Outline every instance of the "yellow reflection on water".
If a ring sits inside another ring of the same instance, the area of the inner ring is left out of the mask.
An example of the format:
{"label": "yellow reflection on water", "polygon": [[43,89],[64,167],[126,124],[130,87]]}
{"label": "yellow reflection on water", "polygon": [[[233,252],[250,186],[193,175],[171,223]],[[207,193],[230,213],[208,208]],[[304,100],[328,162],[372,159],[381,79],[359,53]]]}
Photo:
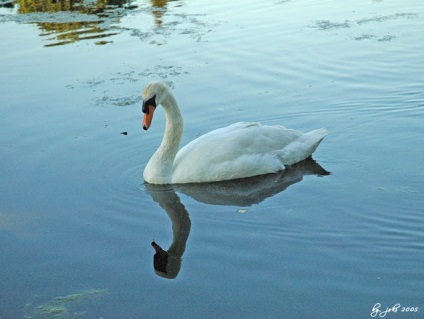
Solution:
{"label": "yellow reflection on water", "polygon": [[[119,33],[120,29],[118,25],[121,19],[126,13],[127,10],[132,10],[139,6],[135,4],[131,4],[131,0],[16,0],[18,14],[30,16],[29,22],[37,25],[41,30],[41,36],[47,40],[46,47],[63,45],[84,40],[99,40],[93,43],[97,45],[103,45],[111,42],[108,38]],[[162,27],[163,16],[167,13],[169,3],[174,2],[174,6],[178,6],[182,5],[182,0],[149,0],[150,4],[152,8],[149,12],[153,15],[156,28]],[[48,16],[43,14],[48,12]]]}
{"label": "yellow reflection on water", "polygon": [[[62,23],[52,22],[36,23],[45,32],[40,35],[54,35],[53,38],[54,42],[50,44],[45,45],[46,47],[67,44],[83,40],[94,39],[99,39],[109,37],[119,33],[115,32],[104,33],[106,31],[98,26],[99,22],[66,22]],[[97,41],[96,44],[100,45],[108,43],[108,41]]]}
{"label": "yellow reflection on water", "polygon": [[166,10],[165,10],[168,3],[169,2],[176,1],[174,0],[151,0],[151,3],[153,8],[152,13],[154,15],[155,21],[155,23],[159,28],[162,24],[162,17]]}
{"label": "yellow reflection on water", "polygon": [[45,12],[73,11],[77,11],[83,13],[90,14],[94,14],[100,12],[105,9],[108,2],[107,0],[98,0],[92,3],[88,6],[84,5],[84,1],[80,0],[60,0],[62,1],[54,0],[18,0],[19,7],[18,12],[24,14],[30,13]]}
{"label": "yellow reflection on water", "polygon": [[[72,43],[83,40],[92,39],[99,39],[95,44],[100,45],[108,43],[110,41],[100,41],[100,39],[115,35],[119,32],[109,32],[102,24],[107,17],[113,14],[114,21],[115,23],[119,21],[120,16],[112,12],[112,9],[108,14],[107,9],[119,7],[120,8],[127,4],[127,0],[99,0],[87,2],[80,0],[18,0],[18,13],[22,14],[70,12],[82,14],[78,17],[79,21],[75,21],[75,16],[58,16],[50,17],[53,21],[46,21],[34,22],[42,31],[41,36],[47,36],[50,43],[44,46],[54,46]],[[88,17],[84,20],[84,15],[94,16],[92,18]]]}
{"label": "yellow reflection on water", "polygon": [[167,6],[169,2],[176,2],[177,6],[181,6],[181,0],[151,0],[152,12],[152,13],[154,17],[154,21],[157,28],[161,28],[163,21],[163,17],[167,10]]}

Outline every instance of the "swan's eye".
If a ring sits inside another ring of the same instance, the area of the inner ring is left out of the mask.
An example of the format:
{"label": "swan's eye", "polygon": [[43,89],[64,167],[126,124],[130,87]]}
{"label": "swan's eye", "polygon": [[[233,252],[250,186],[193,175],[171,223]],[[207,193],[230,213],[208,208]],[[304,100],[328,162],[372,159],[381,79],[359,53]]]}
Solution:
{"label": "swan's eye", "polygon": [[153,97],[145,101],[143,99],[142,111],[143,113],[148,114],[149,114],[149,106],[157,107],[156,106],[156,100],[155,102],[156,95],[153,96]]}

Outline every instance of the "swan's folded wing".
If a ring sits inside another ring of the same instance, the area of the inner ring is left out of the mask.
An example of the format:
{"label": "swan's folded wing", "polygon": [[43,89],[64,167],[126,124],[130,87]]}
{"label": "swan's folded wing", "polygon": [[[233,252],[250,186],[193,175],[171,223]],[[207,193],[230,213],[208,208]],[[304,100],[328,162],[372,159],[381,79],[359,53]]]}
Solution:
{"label": "swan's folded wing", "polygon": [[299,131],[287,129],[281,126],[265,126],[258,123],[236,123],[227,127],[210,132],[189,143],[178,152],[174,162],[173,183],[204,181],[213,181],[238,178],[252,176],[274,172],[284,169],[284,164],[276,153],[299,138],[303,133]]}

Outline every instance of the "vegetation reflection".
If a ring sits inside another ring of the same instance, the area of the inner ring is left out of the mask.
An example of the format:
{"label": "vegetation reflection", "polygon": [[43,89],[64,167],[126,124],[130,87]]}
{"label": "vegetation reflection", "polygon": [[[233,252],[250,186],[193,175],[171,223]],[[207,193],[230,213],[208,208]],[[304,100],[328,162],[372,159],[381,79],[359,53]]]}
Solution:
{"label": "vegetation reflection", "polygon": [[[53,0],[18,0],[19,7],[18,12],[24,14],[42,12],[48,12],[73,11],[77,11],[81,13],[92,14],[96,14],[104,11],[108,4],[109,0],[98,0],[89,4],[84,4],[84,0],[59,0],[61,1]],[[119,0],[117,4],[122,5],[125,1]],[[111,2],[117,2],[116,0]]]}
{"label": "vegetation reflection", "polygon": [[[72,43],[83,40],[94,39],[100,39],[110,37],[119,33],[119,27],[115,27],[128,10],[138,9],[138,5],[130,3],[134,0],[17,0],[6,3],[10,5],[17,2],[17,13],[23,15],[30,14],[34,14],[34,19],[33,23],[37,24],[42,31],[41,36],[46,36],[50,43],[44,46],[55,46]],[[180,6],[181,0],[151,0],[150,3],[152,9],[148,11],[153,15],[155,24],[158,29],[162,26],[163,16],[167,10],[168,2],[177,2],[176,6]],[[94,43],[100,45],[108,43],[111,41],[100,40]],[[49,13],[55,15],[49,15],[37,16],[36,13]]]}
{"label": "vegetation reflection", "polygon": [[162,24],[162,17],[166,11],[167,6],[168,2],[174,2],[179,0],[151,0],[151,4],[153,8],[152,13],[154,15],[155,19],[155,23],[157,27],[160,27]]}
{"label": "vegetation reflection", "polygon": [[[112,13],[111,8],[122,8],[127,4],[127,0],[98,0],[90,2],[85,2],[81,0],[18,0],[18,13],[22,14],[37,13],[45,13],[74,12],[82,15],[76,17],[63,15],[51,17],[52,21],[43,22],[45,21],[36,22],[42,31],[42,36],[53,36],[48,39],[54,41],[46,46],[54,46],[66,44],[89,39],[97,39],[109,37],[118,33],[116,32],[107,32],[106,28],[102,27],[103,19],[107,18]],[[105,41],[99,41],[95,44],[103,44],[108,43]],[[85,17],[85,15],[95,16],[93,18]]]}

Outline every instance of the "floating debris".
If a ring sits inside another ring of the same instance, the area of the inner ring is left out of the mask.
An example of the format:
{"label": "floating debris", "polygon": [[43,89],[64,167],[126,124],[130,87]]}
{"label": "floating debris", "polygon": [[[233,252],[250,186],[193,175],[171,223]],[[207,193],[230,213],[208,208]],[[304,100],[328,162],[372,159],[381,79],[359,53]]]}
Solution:
{"label": "floating debris", "polygon": [[[80,301],[85,300],[99,296],[107,293],[109,291],[106,289],[90,289],[85,291],[64,296],[60,296],[56,297],[50,302],[40,305],[36,306],[31,310],[31,314],[24,317],[29,319],[44,318],[70,318],[70,308]],[[77,309],[80,311],[74,311],[74,316],[79,313],[79,316],[85,315],[87,313],[85,310]],[[27,306],[31,306],[31,304],[27,304]]]}

